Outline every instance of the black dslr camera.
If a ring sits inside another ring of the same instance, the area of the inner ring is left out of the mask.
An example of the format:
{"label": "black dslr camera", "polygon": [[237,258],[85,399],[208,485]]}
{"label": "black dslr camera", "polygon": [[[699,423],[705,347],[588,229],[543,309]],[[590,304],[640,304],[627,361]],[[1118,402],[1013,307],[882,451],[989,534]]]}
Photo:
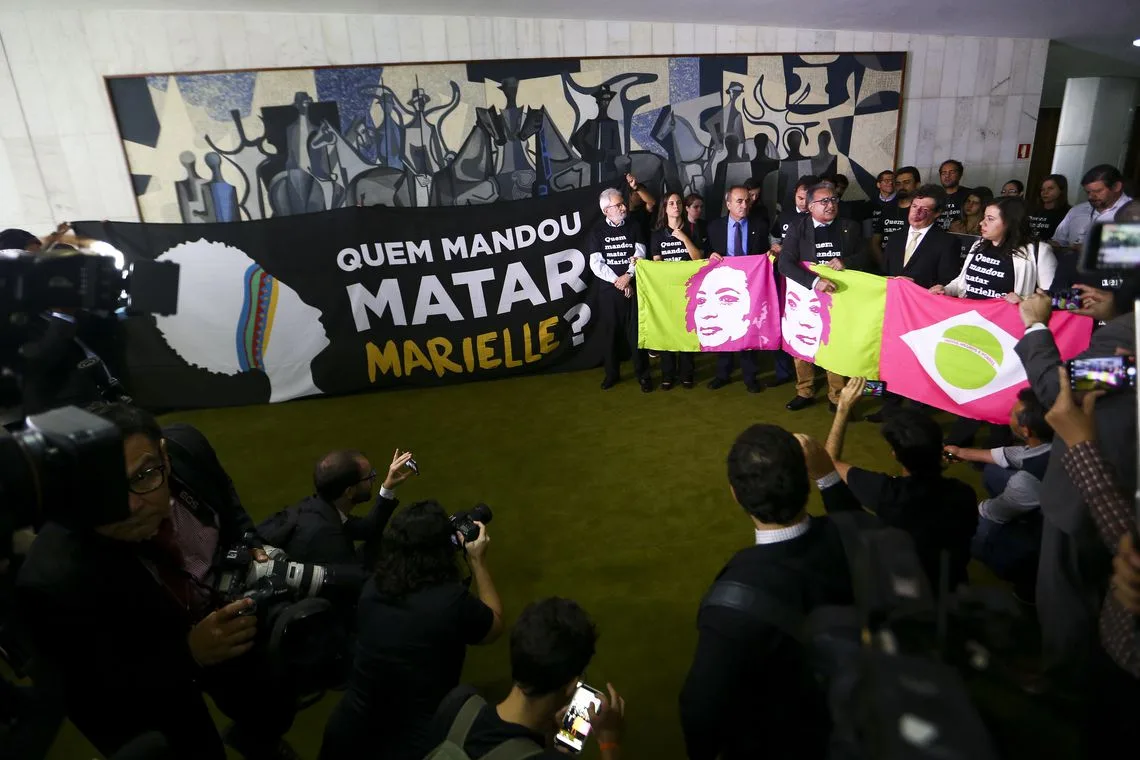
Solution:
{"label": "black dslr camera", "polygon": [[492,512],[490,507],[484,503],[480,502],[467,512],[459,512],[449,517],[453,534],[451,538],[456,547],[463,546],[454,533],[458,533],[463,537],[464,541],[469,543],[478,539],[480,531],[476,521],[480,522],[487,526],[492,520]]}
{"label": "black dslr camera", "polygon": [[275,603],[320,596],[332,579],[332,572],[325,566],[288,561],[279,550],[272,550],[268,562],[258,562],[253,558],[256,536],[250,532],[243,536],[242,543],[228,550],[219,561],[215,590],[224,605],[245,598],[253,600],[254,605],[240,614],[247,615],[263,613]]}

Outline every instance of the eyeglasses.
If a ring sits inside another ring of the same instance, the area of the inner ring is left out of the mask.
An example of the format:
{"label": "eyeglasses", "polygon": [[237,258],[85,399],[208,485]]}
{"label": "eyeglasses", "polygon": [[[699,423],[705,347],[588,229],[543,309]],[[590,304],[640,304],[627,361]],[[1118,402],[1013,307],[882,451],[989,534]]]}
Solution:
{"label": "eyeglasses", "polygon": [[158,464],[139,471],[128,478],[128,490],[132,493],[141,495],[155,491],[162,486],[166,478],[166,467],[162,464]]}
{"label": "eyeglasses", "polygon": [[839,201],[839,197],[832,196],[818,199],[811,201],[811,204],[820,204],[826,206],[831,206],[836,205]]}
{"label": "eyeglasses", "polygon": [[614,208],[625,208],[627,204],[623,202],[619,202],[608,206],[603,209],[604,212]]}
{"label": "eyeglasses", "polygon": [[377,476],[377,469],[372,469],[365,477],[361,478],[358,482],[362,482],[374,480]]}

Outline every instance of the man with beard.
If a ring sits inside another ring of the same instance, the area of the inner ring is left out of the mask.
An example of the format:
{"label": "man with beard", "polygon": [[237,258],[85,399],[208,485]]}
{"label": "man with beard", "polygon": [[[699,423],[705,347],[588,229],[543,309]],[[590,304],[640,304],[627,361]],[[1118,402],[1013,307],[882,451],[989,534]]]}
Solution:
{"label": "man with beard", "polygon": [[1054,248],[1069,248],[1079,250],[1084,243],[1093,224],[1114,221],[1118,210],[1132,200],[1123,190],[1123,179],[1121,173],[1113,166],[1102,164],[1089,169],[1082,178],[1081,183],[1088,196],[1087,202],[1073,206],[1066,215],[1055,231],[1051,243]]}
{"label": "man with beard", "polygon": [[634,371],[643,392],[652,392],[653,386],[649,375],[647,351],[637,349],[637,319],[634,287],[635,261],[646,257],[646,244],[640,228],[628,218],[628,209],[621,192],[611,188],[601,191],[599,205],[604,215],[591,232],[586,242],[590,257],[590,267],[595,279],[595,286],[599,288],[598,301],[600,316],[597,329],[601,332],[600,340],[605,347],[604,367],[605,373],[600,389],[608,390],[619,381],[619,368],[625,349],[631,351]]}
{"label": "man with beard", "polygon": [[912,166],[903,166],[894,173],[894,183],[895,191],[893,203],[884,203],[882,212],[873,226],[874,235],[871,246],[871,252],[882,260],[882,253],[892,235],[906,228],[909,222],[909,208],[912,196],[919,186],[921,179],[918,169]]}
{"label": "man with beard", "polygon": [[943,229],[948,230],[953,222],[962,218],[967,196],[971,192],[970,188],[961,186],[960,181],[964,173],[963,163],[953,159],[948,159],[941,164],[939,171],[940,181],[946,193],[946,198],[943,211],[940,220]]}
{"label": "man with beard", "polygon": [[363,453],[352,450],[339,450],[328,453],[316,464],[313,476],[315,494],[271,516],[257,526],[257,532],[269,544],[281,548],[291,561],[327,566],[332,569],[347,606],[354,607],[361,588],[375,566],[380,540],[388,521],[398,504],[394,490],[414,472],[412,454],[397,449],[370,512],[362,517],[351,514],[358,505],[372,500],[372,490],[377,474]]}

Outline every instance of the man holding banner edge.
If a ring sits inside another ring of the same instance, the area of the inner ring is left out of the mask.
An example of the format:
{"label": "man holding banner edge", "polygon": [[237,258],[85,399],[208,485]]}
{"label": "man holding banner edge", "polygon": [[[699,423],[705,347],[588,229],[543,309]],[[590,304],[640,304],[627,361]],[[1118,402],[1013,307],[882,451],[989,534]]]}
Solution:
{"label": "man holding banner edge", "polygon": [[[836,292],[835,284],[809,271],[806,266],[812,264],[824,264],[837,271],[843,271],[849,263],[854,269],[863,263],[864,245],[858,224],[848,219],[836,219],[838,212],[838,199],[831,183],[820,183],[809,190],[808,214],[797,220],[789,229],[778,258],[779,271],[792,283],[796,283],[806,290],[824,294]],[[785,405],[789,411],[799,411],[814,403],[814,365],[803,358],[797,358],[795,362],[796,374],[796,396]],[[845,383],[844,377],[828,371],[828,395],[830,406],[833,412]]]}

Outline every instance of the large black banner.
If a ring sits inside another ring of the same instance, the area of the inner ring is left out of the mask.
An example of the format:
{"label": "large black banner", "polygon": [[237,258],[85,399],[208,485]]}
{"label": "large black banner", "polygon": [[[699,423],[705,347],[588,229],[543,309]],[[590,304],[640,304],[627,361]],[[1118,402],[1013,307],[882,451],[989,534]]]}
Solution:
{"label": "large black banner", "polygon": [[132,316],[124,322],[127,375],[131,392],[144,405],[159,407],[225,406],[279,401],[316,394],[336,394],[403,385],[427,385],[598,365],[603,354],[592,342],[591,275],[583,242],[599,217],[597,187],[527,201],[442,209],[352,208],[245,223],[190,225],[85,222],[74,225],[78,233],[107,241],[123,252],[129,262],[142,258],[177,262],[182,267],[176,316]]}

